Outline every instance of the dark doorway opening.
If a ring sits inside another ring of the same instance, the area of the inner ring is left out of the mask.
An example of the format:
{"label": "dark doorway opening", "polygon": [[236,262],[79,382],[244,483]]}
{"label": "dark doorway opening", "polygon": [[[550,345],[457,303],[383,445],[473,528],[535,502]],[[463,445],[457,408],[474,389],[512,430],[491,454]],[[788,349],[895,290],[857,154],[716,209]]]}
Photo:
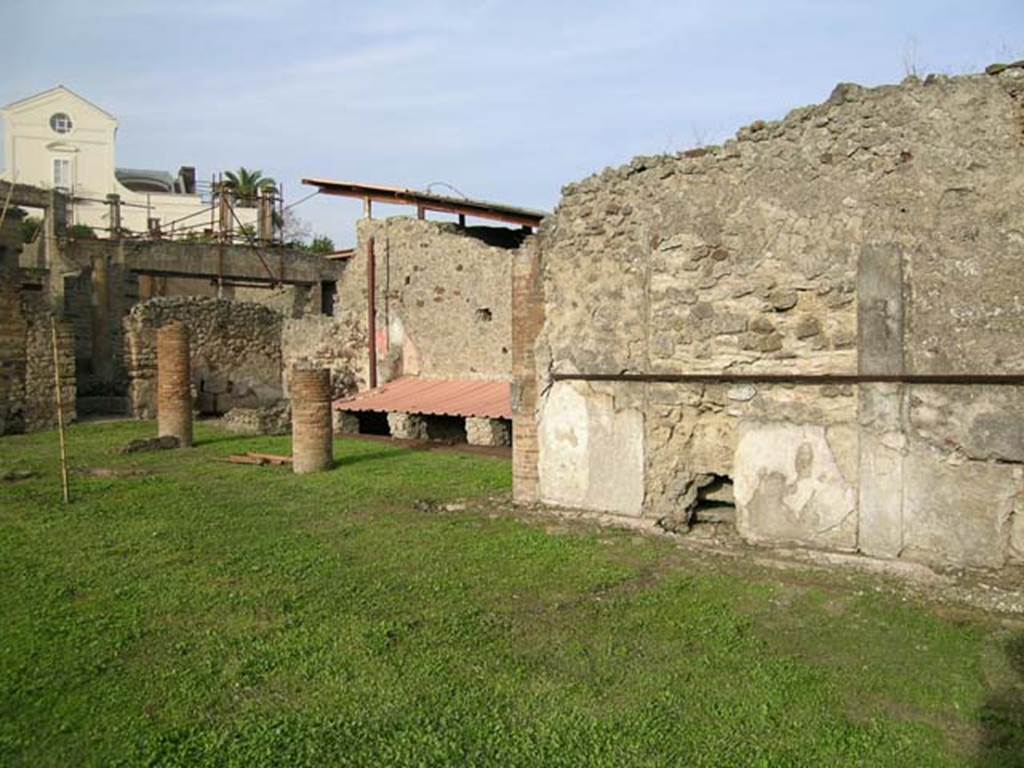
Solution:
{"label": "dark doorway opening", "polygon": [[337,290],[337,285],[336,281],[321,281],[321,314],[328,316],[333,316],[334,312]]}
{"label": "dark doorway opening", "polygon": [[364,412],[354,412],[359,422],[359,434],[377,435],[390,436],[390,431],[386,412],[379,412],[368,411]]}

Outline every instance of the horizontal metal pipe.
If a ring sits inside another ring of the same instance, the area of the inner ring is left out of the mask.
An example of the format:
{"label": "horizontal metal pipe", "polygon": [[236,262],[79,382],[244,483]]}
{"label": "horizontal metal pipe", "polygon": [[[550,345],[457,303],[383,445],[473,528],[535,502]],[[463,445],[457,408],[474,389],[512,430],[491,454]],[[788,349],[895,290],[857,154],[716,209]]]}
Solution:
{"label": "horizontal metal pipe", "polygon": [[[306,287],[316,285],[319,281],[292,279],[273,279],[257,276],[240,276],[236,277],[224,276],[225,284],[230,280],[240,285],[244,283],[251,283],[253,287],[273,286],[278,283],[295,286]],[[219,277],[214,272],[192,272],[177,270],[138,268],[129,265],[127,270],[138,275],[161,277],[192,278],[197,279],[210,279],[215,280]]]}
{"label": "horizontal metal pipe", "polygon": [[904,374],[882,375],[860,374],[798,374],[730,373],[661,374],[637,373],[552,373],[551,380],[557,381],[624,382],[655,383],[703,383],[707,384],[736,383],[783,384],[802,385],[842,385],[880,383],[946,385],[1001,385],[1024,386],[1024,374]]}

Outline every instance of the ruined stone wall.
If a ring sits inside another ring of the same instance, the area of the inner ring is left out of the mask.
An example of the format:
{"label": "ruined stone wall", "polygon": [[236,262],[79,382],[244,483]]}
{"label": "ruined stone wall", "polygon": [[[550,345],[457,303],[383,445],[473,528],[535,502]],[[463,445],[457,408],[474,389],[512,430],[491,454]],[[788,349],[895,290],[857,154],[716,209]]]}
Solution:
{"label": "ruined stone wall", "polygon": [[289,392],[289,373],[297,365],[307,368],[326,368],[330,370],[334,398],[339,398],[353,394],[368,385],[360,367],[366,360],[366,336],[350,323],[331,317],[312,315],[306,317],[285,319],[282,326],[281,347],[285,393]]}
{"label": "ruined stone wall", "polygon": [[26,326],[20,305],[16,272],[11,263],[16,261],[16,251],[8,244],[0,243],[0,435],[21,430],[24,424],[24,381],[26,361],[25,352]]}
{"label": "ruined stone wall", "polygon": [[78,395],[124,395],[128,382],[127,368],[123,353],[125,347],[122,320],[132,306],[139,301],[139,277],[126,268],[126,259],[140,246],[119,241],[91,239],[65,241],[61,250],[62,261],[75,268],[61,270],[60,287],[64,316],[76,328]]}
{"label": "ruined stone wall", "polygon": [[307,286],[284,285],[275,287],[255,287],[229,286],[224,289],[224,298],[245,302],[261,304],[275,310],[287,318],[296,318],[319,314],[320,308],[320,289],[319,284],[313,287]]}
{"label": "ruined stone wall", "polygon": [[999,566],[1024,557],[1024,387],[923,384],[811,384],[552,381],[551,374],[696,374],[873,375],[1024,374],[1024,271],[1024,69],[1010,68],[998,76],[938,77],[870,90],[841,84],[824,104],[794,110],[782,121],[749,125],[725,145],[635,161],[566,187],[559,208],[540,230],[539,294],[545,323],[534,349],[538,403],[518,406],[537,422],[539,497],[547,502],[653,517],[685,530],[702,488],[724,477],[734,481],[738,529],[750,541],[800,544],[945,564]]}
{"label": "ruined stone wall", "polygon": [[216,280],[207,277],[179,277],[140,275],[138,279],[138,300],[143,301],[156,297],[199,296],[265,305],[287,317],[299,317],[318,310],[318,306],[314,299],[319,295],[319,287],[315,291],[307,286],[284,285],[246,286],[234,285],[229,282],[219,287]]}
{"label": "ruined stone wall", "polygon": [[[24,430],[31,431],[53,428],[57,425],[57,410],[55,392],[56,382],[54,368],[52,313],[43,294],[36,292],[22,292],[21,306],[26,328],[25,347],[26,359],[24,393]],[[76,419],[76,377],[75,340],[73,326],[58,320],[57,327],[58,357],[56,363],[59,367],[65,425]]]}
{"label": "ruined stone wall", "polygon": [[155,417],[156,391],[156,329],[170,321],[179,321],[186,325],[190,334],[192,378],[199,411],[206,413],[223,413],[234,407],[254,407],[272,404],[282,398],[281,373],[281,331],[283,319],[279,313],[261,305],[198,297],[155,298],[133,307],[124,320],[125,352],[130,381],[129,392],[131,413],[139,418]]}
{"label": "ruined stone wall", "polygon": [[[429,377],[511,379],[511,298],[512,260],[523,235],[520,231],[486,227],[460,228],[453,224],[407,218],[359,221],[357,254],[349,264],[340,283],[335,317],[351,329],[353,338],[367,334],[367,257],[370,237],[374,239],[377,285],[376,297],[379,368],[381,382],[403,374]],[[359,367],[360,380],[367,381],[368,353],[364,352]]]}
{"label": "ruined stone wall", "polygon": [[[203,297],[262,304],[289,318],[320,312],[320,278],[331,279],[339,272],[336,264],[326,264],[317,257],[280,250],[264,256],[274,273],[304,280],[301,285],[240,285],[230,281],[218,286],[216,268],[252,272],[255,278],[266,280],[268,276],[257,255],[246,247],[230,246],[222,249],[215,243],[136,242],[101,239],[63,240],[60,253],[62,279],[54,280],[56,305],[63,306],[64,314],[77,328],[79,396],[122,395],[127,391],[129,374],[124,356],[123,321],[132,307],[141,302],[160,297]],[[196,276],[186,276],[191,270]]]}
{"label": "ruined stone wall", "polygon": [[[52,314],[40,301],[37,295],[21,296],[12,321],[4,292],[0,288],[0,303],[7,306],[0,311],[0,345],[0,435],[53,428],[57,423],[57,415],[51,322]],[[65,424],[76,420],[74,336],[73,329],[66,323],[58,322],[58,364],[60,368]]]}
{"label": "ruined stone wall", "polygon": [[[27,290],[24,286],[24,272],[18,268],[19,239],[8,223],[0,237],[0,435],[49,428],[56,424],[55,380],[51,320],[53,314],[48,305],[48,294],[43,290]],[[75,343],[73,329],[67,323],[59,322],[57,326],[58,336],[58,365],[60,369],[66,422],[75,420]]]}

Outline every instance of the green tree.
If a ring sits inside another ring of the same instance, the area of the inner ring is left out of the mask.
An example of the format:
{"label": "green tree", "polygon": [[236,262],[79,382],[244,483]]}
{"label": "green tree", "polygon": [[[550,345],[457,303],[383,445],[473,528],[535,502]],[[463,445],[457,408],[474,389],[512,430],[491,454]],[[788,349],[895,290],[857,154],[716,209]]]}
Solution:
{"label": "green tree", "polygon": [[276,188],[276,182],[273,178],[263,176],[262,171],[258,169],[251,170],[240,166],[237,171],[224,171],[223,187],[230,192],[242,207],[253,207],[257,197],[261,191]]}
{"label": "green tree", "polygon": [[67,235],[72,239],[82,240],[85,239],[98,239],[94,229],[88,225],[82,224],[74,224],[67,228]]}
{"label": "green tree", "polygon": [[331,238],[325,235],[316,235],[306,249],[311,253],[316,254],[328,254],[335,251],[335,247]]}
{"label": "green tree", "polygon": [[22,241],[25,243],[33,243],[41,230],[43,222],[41,218],[31,216],[27,216],[20,221],[19,225]]}

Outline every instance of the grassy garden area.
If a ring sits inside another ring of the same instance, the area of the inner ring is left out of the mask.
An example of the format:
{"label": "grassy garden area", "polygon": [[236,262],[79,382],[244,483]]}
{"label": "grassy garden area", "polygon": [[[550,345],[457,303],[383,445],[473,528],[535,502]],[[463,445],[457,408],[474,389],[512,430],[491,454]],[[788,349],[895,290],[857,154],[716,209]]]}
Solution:
{"label": "grassy garden area", "polygon": [[771,571],[723,558],[697,558],[666,542],[625,532],[522,521],[509,512],[510,467],[506,460],[458,453],[412,451],[370,441],[338,440],[334,472],[299,477],[284,468],[228,465],[215,459],[243,451],[289,452],[289,438],[237,438],[199,424],[197,448],[120,456],[118,447],[154,432],[152,423],[75,425],[70,432],[73,504],[61,505],[55,433],[0,438],[0,470],[35,474],[0,486],[0,766],[195,766],[1005,766],[1024,765],[1024,625],[906,600],[863,575]]}

